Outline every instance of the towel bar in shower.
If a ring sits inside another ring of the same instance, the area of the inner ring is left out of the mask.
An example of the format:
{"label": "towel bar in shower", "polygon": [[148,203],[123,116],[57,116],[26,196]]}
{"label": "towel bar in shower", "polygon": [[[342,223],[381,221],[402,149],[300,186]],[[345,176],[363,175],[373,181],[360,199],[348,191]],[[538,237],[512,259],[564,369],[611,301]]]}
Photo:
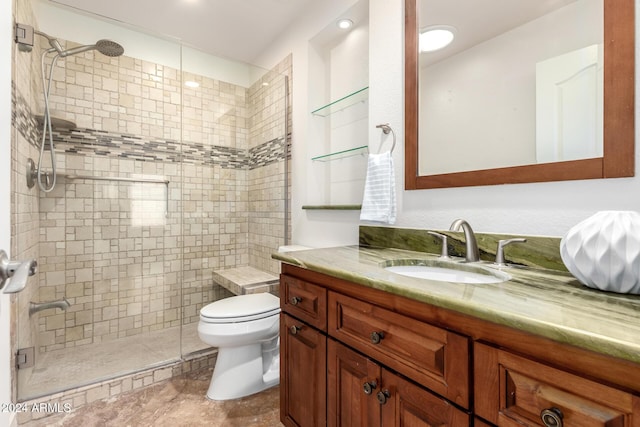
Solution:
{"label": "towel bar in shower", "polygon": [[62,175],[66,178],[72,180],[85,180],[108,181],[130,182],[135,183],[151,183],[164,184],[166,187],[166,207],[165,216],[168,217],[169,209],[169,185],[170,181],[168,180],[145,178],[136,178],[114,177],[89,176],[83,175],[77,175],[70,174],[66,175]]}

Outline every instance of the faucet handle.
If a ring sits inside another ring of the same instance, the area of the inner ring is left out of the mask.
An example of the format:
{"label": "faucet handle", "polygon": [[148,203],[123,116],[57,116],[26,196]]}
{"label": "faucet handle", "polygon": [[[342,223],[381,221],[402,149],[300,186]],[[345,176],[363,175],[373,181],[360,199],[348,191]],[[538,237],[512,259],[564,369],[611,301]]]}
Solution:
{"label": "faucet handle", "polygon": [[448,259],[450,258],[448,254],[448,236],[445,235],[437,232],[431,231],[427,231],[427,233],[441,239],[442,243],[442,246],[440,258],[444,258]]}
{"label": "faucet handle", "polygon": [[527,241],[525,238],[513,238],[511,239],[499,240],[496,253],[495,265],[500,266],[505,266],[507,265],[504,258],[504,247],[510,244],[515,243],[523,243]]}
{"label": "faucet handle", "polygon": [[0,287],[3,293],[14,293],[22,291],[26,286],[28,276],[33,276],[37,271],[37,261],[33,259],[25,261],[11,261],[9,260],[5,251],[0,250]]}

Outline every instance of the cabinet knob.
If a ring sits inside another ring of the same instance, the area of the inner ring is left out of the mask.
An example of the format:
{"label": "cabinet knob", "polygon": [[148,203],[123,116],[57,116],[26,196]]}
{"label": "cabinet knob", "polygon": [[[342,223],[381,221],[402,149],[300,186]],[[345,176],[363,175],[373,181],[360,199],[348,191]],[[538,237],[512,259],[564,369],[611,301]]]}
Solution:
{"label": "cabinet knob", "polygon": [[386,403],[391,396],[389,390],[382,390],[376,394],[377,399],[380,404],[383,405]]}
{"label": "cabinet knob", "polygon": [[541,412],[540,416],[542,421],[546,427],[563,427],[563,414],[560,409],[553,407],[551,408],[545,409]]}
{"label": "cabinet knob", "polygon": [[380,331],[380,332],[375,331],[370,334],[371,343],[374,344],[379,344],[384,337],[384,332]]}
{"label": "cabinet knob", "polygon": [[303,298],[296,296],[290,298],[290,304],[295,306],[295,305],[299,304],[302,300],[302,299]]}
{"label": "cabinet knob", "polygon": [[363,390],[365,394],[370,395],[373,393],[373,389],[374,391],[377,387],[377,383],[375,380],[370,382],[365,382],[363,386]]}
{"label": "cabinet knob", "polygon": [[290,335],[297,335],[298,333],[302,328],[298,326],[294,325],[289,328]]}

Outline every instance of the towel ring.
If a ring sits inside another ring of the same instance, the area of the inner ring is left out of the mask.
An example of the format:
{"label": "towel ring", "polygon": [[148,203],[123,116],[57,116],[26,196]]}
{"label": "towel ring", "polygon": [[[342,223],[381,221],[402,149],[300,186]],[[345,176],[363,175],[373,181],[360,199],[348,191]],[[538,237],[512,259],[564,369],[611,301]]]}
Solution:
{"label": "towel ring", "polygon": [[393,153],[396,143],[396,137],[395,133],[388,123],[384,124],[375,125],[377,129],[378,128],[382,129],[383,133],[387,136],[390,132],[391,133],[393,137],[393,141],[392,146],[390,152]]}

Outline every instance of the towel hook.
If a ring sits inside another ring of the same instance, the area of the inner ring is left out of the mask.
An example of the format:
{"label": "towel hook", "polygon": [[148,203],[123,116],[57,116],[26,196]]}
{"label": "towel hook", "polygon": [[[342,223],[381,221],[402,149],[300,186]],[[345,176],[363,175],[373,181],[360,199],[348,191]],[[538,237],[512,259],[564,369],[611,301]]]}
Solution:
{"label": "towel hook", "polygon": [[392,146],[390,152],[393,153],[396,143],[396,137],[395,133],[388,123],[384,123],[386,124],[382,124],[376,125],[376,128],[380,128],[385,135],[387,135],[391,133],[393,137],[393,141]]}

